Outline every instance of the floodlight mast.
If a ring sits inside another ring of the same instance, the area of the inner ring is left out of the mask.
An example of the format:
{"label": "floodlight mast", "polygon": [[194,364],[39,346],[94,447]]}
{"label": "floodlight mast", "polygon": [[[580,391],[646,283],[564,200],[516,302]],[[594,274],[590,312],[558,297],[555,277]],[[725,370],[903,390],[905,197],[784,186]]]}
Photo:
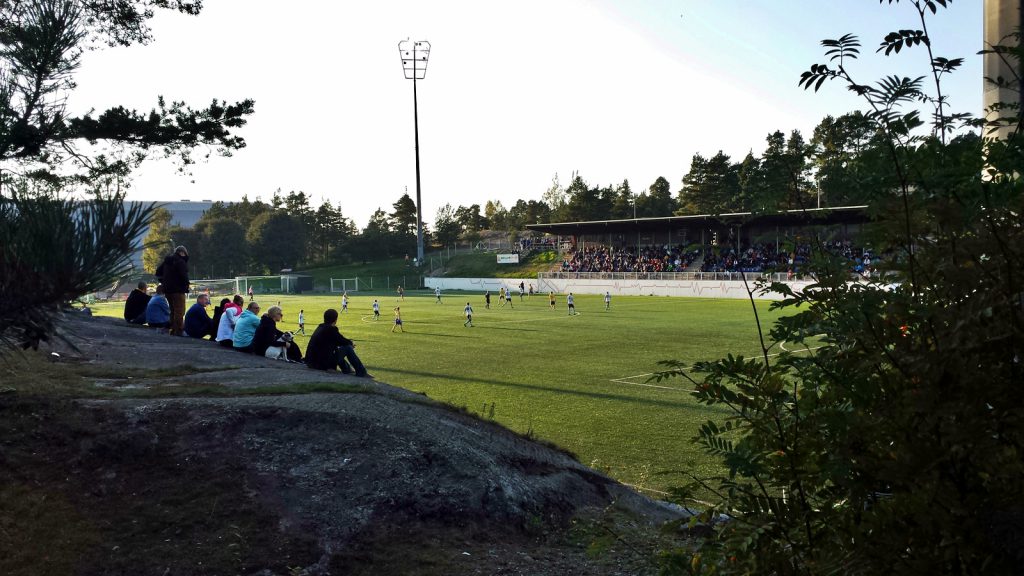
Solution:
{"label": "floodlight mast", "polygon": [[399,42],[398,46],[402,60],[404,74],[406,79],[412,79],[414,92],[414,135],[416,171],[416,200],[417,222],[417,264],[422,265],[424,261],[424,251],[422,225],[421,190],[419,149],[418,138],[418,124],[417,79],[425,79],[425,75],[430,51],[430,43],[426,41],[412,41],[408,40]]}

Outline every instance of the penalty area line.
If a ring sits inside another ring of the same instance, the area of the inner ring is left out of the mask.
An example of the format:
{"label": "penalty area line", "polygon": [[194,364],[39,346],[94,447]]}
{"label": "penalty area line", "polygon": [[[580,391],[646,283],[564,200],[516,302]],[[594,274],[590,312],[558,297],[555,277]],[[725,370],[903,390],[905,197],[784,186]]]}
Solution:
{"label": "penalty area line", "polygon": [[643,382],[634,382],[630,379],[652,376],[654,373],[648,373],[631,376],[627,376],[615,379],[611,379],[608,381],[618,384],[646,387],[650,388],[691,393],[693,390],[660,385],[656,384],[651,384]]}

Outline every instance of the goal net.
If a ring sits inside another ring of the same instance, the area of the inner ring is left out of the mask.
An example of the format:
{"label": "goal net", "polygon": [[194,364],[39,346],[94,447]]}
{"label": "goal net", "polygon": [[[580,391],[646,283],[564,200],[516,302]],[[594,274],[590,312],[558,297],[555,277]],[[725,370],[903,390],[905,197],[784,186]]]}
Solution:
{"label": "goal net", "polygon": [[204,292],[212,297],[229,297],[236,293],[236,283],[235,279],[199,279],[190,282],[190,296],[195,297]]}
{"label": "goal net", "polygon": [[234,278],[236,294],[247,295],[250,287],[255,295],[266,294],[280,294],[288,292],[289,284],[288,277],[279,275],[275,276],[242,276]]}
{"label": "goal net", "polygon": [[344,292],[355,292],[359,291],[359,278],[340,278],[342,279],[331,278],[330,282],[331,284],[331,292],[335,292],[339,293]]}

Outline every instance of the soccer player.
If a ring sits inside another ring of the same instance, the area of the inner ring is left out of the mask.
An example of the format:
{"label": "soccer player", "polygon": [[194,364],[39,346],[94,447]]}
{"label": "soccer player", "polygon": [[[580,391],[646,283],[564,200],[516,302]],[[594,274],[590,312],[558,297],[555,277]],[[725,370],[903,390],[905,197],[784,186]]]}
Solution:
{"label": "soccer player", "polygon": [[404,302],[404,290],[402,286],[398,284],[397,291],[400,300]]}
{"label": "soccer player", "polygon": [[556,300],[554,295],[552,291],[549,291],[549,307],[551,310],[555,310],[556,306]]}
{"label": "soccer player", "polygon": [[605,307],[606,305],[606,311],[610,309],[610,305],[611,299],[610,291],[606,291],[606,293],[604,297]]}
{"label": "soccer player", "polygon": [[531,298],[534,294],[534,288],[531,282],[529,285],[529,290],[528,294]]}
{"label": "soccer player", "polygon": [[347,291],[343,293],[342,300],[342,306],[341,311],[342,313],[347,312],[348,303],[350,299],[348,298]]}
{"label": "soccer player", "polygon": [[304,310],[300,309],[298,316],[298,330],[301,334],[305,335],[304,326]]}
{"label": "soccer player", "polygon": [[500,301],[499,307],[504,307],[504,305],[506,301],[506,296],[505,289],[503,286],[500,288],[499,297],[499,303]]}
{"label": "soccer player", "polygon": [[394,333],[396,329],[400,329],[404,334],[404,329],[401,317],[400,311],[400,307],[395,307],[394,310],[395,318],[393,327],[391,332]]}
{"label": "soccer player", "polygon": [[570,292],[567,297],[568,315],[575,315],[576,313],[574,303],[574,295]]}
{"label": "soccer player", "polygon": [[466,317],[466,321],[463,326],[473,327],[472,320],[472,315],[473,311],[470,302],[467,302],[466,307],[465,305],[464,312]]}
{"label": "soccer player", "polygon": [[379,320],[380,316],[380,307],[379,303],[377,299],[375,299],[372,306],[373,310],[374,318],[375,321]]}
{"label": "soccer player", "polygon": [[441,296],[441,290],[439,286],[435,288],[436,303],[442,303]]}
{"label": "soccer player", "polygon": [[521,281],[519,285],[519,294],[521,302],[522,302],[525,294],[525,287],[524,282]]}
{"label": "soccer player", "polygon": [[254,293],[252,285],[248,286],[247,295],[248,293],[249,300],[251,303],[254,299]]}
{"label": "soccer player", "polygon": [[490,309],[490,301],[491,297],[489,291],[485,291],[485,307],[486,309]]}

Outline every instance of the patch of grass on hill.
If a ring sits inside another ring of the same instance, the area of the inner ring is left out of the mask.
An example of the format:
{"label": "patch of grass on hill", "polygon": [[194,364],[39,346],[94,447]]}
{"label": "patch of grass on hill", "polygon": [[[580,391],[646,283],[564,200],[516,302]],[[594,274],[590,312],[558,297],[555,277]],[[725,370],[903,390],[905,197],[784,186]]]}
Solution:
{"label": "patch of grass on hill", "polygon": [[414,289],[418,286],[419,278],[425,271],[414,267],[402,257],[371,262],[329,266],[318,268],[308,268],[298,273],[312,275],[317,290],[330,290],[330,278],[360,278],[361,284],[365,281],[368,285],[370,277],[374,279],[374,290],[389,291],[400,284]]}
{"label": "patch of grass on hill", "polygon": [[496,253],[475,252],[471,253],[461,253],[445,263],[443,277],[468,278],[507,277],[512,278],[535,277],[538,272],[548,272],[559,260],[556,252],[551,251],[531,254],[518,264],[497,264]]}

